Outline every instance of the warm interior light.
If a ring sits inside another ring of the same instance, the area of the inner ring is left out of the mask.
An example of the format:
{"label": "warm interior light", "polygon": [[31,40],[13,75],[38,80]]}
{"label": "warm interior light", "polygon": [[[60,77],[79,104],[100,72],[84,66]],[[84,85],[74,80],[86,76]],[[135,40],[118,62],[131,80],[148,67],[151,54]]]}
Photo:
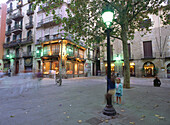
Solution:
{"label": "warm interior light", "polygon": [[132,63],[129,64],[132,66],[134,66],[136,64],[132,62]]}

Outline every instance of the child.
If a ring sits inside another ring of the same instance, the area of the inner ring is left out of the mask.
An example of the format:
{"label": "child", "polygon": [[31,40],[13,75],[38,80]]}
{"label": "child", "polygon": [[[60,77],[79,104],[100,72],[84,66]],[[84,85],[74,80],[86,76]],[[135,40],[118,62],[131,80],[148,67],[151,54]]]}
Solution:
{"label": "child", "polygon": [[123,86],[121,82],[120,78],[117,78],[117,82],[115,88],[116,86],[116,102],[118,105],[118,101],[119,99],[119,104],[121,104],[121,97],[123,94]]}

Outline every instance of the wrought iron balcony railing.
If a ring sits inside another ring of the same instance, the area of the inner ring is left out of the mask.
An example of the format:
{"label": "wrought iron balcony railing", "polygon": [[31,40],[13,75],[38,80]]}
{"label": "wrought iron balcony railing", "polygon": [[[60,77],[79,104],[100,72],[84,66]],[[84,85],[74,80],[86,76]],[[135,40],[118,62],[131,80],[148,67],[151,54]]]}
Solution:
{"label": "wrought iron balcony railing", "polygon": [[29,16],[35,13],[34,12],[32,9],[28,9],[27,12],[28,17]]}
{"label": "wrought iron balcony railing", "polygon": [[22,11],[18,11],[18,12],[12,15],[12,19],[16,21],[18,21],[22,19],[24,17],[22,13],[20,12]]}
{"label": "wrought iron balcony railing", "polygon": [[28,30],[33,28],[33,22],[30,22],[26,24],[25,28]]}

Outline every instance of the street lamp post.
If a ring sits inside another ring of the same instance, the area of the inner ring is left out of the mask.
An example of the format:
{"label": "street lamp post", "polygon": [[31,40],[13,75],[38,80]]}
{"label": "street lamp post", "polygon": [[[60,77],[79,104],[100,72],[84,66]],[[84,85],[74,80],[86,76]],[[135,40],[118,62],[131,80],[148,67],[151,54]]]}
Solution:
{"label": "street lamp post", "polygon": [[108,94],[110,84],[111,80],[111,67],[110,52],[110,30],[111,32],[110,26],[113,19],[113,12],[108,10],[104,11],[106,12],[103,12],[102,16],[103,20],[107,27],[107,31],[106,29],[107,35],[107,95],[106,100],[107,98],[107,104],[103,111],[103,114],[110,116],[112,116],[116,115],[116,112],[112,105],[112,95]]}

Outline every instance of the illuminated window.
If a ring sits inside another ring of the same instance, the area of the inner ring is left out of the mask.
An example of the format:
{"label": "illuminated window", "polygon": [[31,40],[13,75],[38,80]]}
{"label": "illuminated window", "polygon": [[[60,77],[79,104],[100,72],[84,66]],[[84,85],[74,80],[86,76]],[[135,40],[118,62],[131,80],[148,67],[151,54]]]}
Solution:
{"label": "illuminated window", "polygon": [[84,51],[80,49],[79,50],[79,54],[80,58],[84,58]]}
{"label": "illuminated window", "polygon": [[50,54],[50,45],[46,45],[48,46],[45,46],[43,50],[43,54],[46,56]]}
{"label": "illuminated window", "polygon": [[66,74],[73,74],[73,63],[71,61],[67,61],[66,64]]}
{"label": "illuminated window", "polygon": [[67,54],[70,56],[74,56],[73,53],[73,47],[69,45],[67,47]]}
{"label": "illuminated window", "polygon": [[85,64],[81,63],[79,65],[79,74],[83,74],[84,72],[84,65]]}
{"label": "illuminated window", "polygon": [[52,63],[52,70],[55,70],[58,74],[59,70],[59,63],[60,62],[56,61]]}
{"label": "illuminated window", "polygon": [[76,57],[78,57],[78,50],[79,49],[75,48],[74,55]]}
{"label": "illuminated window", "polygon": [[48,74],[50,69],[50,62],[45,62],[44,65],[43,69],[44,67],[44,74]]}
{"label": "illuminated window", "polygon": [[53,44],[52,47],[52,53],[55,54],[59,54],[59,46],[60,48],[59,44]]}
{"label": "illuminated window", "polygon": [[78,63],[75,63],[74,66],[74,74],[78,74]]}

